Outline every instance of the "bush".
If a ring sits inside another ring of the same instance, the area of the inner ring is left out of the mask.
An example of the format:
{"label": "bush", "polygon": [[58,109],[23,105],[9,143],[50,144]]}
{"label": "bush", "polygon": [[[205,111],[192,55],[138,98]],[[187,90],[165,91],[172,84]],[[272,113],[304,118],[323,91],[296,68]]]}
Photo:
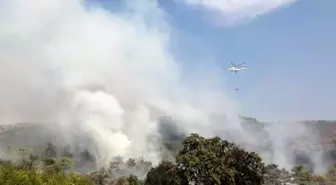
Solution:
{"label": "bush", "polygon": [[52,172],[54,173],[37,172],[36,170],[22,169],[16,167],[10,164],[2,164],[4,165],[0,165],[0,177],[1,185],[57,185],[94,185],[90,178],[87,177],[82,175],[74,174],[67,175],[63,172]]}

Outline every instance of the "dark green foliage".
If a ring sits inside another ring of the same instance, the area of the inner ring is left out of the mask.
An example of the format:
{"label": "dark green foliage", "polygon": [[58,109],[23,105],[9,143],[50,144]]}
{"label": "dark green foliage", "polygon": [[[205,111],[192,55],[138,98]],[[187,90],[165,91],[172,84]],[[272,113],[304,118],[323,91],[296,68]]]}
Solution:
{"label": "dark green foliage", "polygon": [[266,168],[266,172],[264,176],[265,184],[266,185],[282,185],[286,184],[307,185],[336,185],[336,181],[335,177],[334,179],[332,178],[336,176],[336,169],[335,167],[331,167],[327,173],[323,176],[314,174],[308,170],[303,166],[299,165],[295,166],[289,171],[285,169],[279,169],[276,165],[272,164],[274,165],[268,165]]}
{"label": "dark green foliage", "polygon": [[236,170],[235,177],[235,184],[244,185],[258,185],[263,184],[263,175],[265,172],[265,166],[260,156],[256,153],[252,152],[248,152],[243,149],[236,147],[234,147],[232,152],[231,155],[234,159],[231,164],[230,166]]}
{"label": "dark green foliage", "polygon": [[144,184],[147,185],[178,185],[180,184],[180,180],[176,172],[177,168],[176,167],[172,162],[166,161],[161,161],[159,165],[157,166],[152,168],[148,173]]}
{"label": "dark green foliage", "polygon": [[137,176],[133,175],[129,175],[131,176],[127,177],[127,181],[129,184],[130,185],[143,185],[144,183],[144,182],[138,179]]}
{"label": "dark green foliage", "polygon": [[306,169],[301,165],[299,165],[294,167],[293,167],[291,171],[292,172],[294,177],[295,177],[294,182],[298,184],[299,185],[303,185],[307,184],[312,181],[312,174]]}
{"label": "dark green foliage", "polygon": [[184,147],[179,153],[176,159],[179,175],[183,184],[188,184],[192,182],[196,184],[212,185],[217,184],[236,185],[259,185],[263,183],[263,176],[265,169],[261,159],[256,153],[250,153],[227,141],[223,141],[218,137],[206,139],[196,134],[192,134],[186,138],[183,143]]}

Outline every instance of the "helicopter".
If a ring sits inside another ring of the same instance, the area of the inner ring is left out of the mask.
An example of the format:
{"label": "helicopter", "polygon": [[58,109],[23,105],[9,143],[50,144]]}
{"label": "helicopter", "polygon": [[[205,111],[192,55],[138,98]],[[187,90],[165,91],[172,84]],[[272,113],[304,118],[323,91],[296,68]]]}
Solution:
{"label": "helicopter", "polygon": [[[245,62],[238,65],[236,65],[232,62],[230,63],[234,66],[228,69],[229,72],[234,72],[236,75],[236,73],[241,71],[248,70],[248,68],[244,66],[241,65],[245,64]],[[240,89],[236,88],[236,92],[237,91]]]}
{"label": "helicopter", "polygon": [[246,63],[245,62],[238,65],[236,65],[232,62],[230,63],[234,66],[228,69],[229,72],[234,72],[236,75],[236,73],[244,70],[248,70],[248,68],[244,66],[240,66]]}

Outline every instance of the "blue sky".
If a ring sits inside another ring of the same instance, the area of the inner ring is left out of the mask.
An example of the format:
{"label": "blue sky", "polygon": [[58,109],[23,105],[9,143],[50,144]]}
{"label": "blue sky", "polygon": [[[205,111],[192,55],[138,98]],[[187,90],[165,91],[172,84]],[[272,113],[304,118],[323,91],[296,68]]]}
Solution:
{"label": "blue sky", "polygon": [[[239,102],[245,115],[256,117],[263,120],[286,119],[336,119],[336,82],[335,62],[336,56],[336,28],[335,13],[336,1],[332,0],[317,1],[313,0],[298,0],[293,3],[271,11],[244,22],[240,21],[229,25],[219,25],[213,20],[220,20],[226,18],[207,10],[169,0],[160,0],[160,5],[169,15],[169,23],[175,28],[178,39],[172,48],[176,58],[184,62],[186,73],[192,72],[193,66],[206,66],[210,59],[219,66],[221,66],[223,82],[230,96]],[[230,66],[230,62],[246,62],[250,70],[236,75],[226,71]],[[238,93],[234,90],[239,87]]]}

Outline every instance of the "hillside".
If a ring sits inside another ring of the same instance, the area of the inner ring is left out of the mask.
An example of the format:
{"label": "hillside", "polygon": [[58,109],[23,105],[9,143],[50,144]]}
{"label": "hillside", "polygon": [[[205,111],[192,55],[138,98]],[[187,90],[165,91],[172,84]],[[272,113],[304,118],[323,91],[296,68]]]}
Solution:
{"label": "hillside", "polygon": [[[336,163],[336,121],[303,121],[294,123],[288,128],[299,129],[293,126],[296,124],[301,124],[300,128],[309,129],[312,133],[300,133],[296,136],[286,137],[281,135],[276,138],[280,141],[283,146],[279,149],[273,148],[278,143],[275,143],[272,134],[276,134],[278,128],[272,128],[271,132],[269,131],[269,127],[273,123],[263,123],[254,118],[246,117],[241,117],[244,130],[255,138],[255,142],[251,142],[247,139],[243,142],[239,141],[238,143],[245,148],[252,150],[270,157],[273,160],[276,151],[282,150],[286,150],[286,158],[290,152],[296,164],[312,164],[313,159],[317,154],[321,155],[322,160],[318,163],[328,164],[332,163]],[[27,123],[26,124],[8,125],[0,125],[0,147],[3,149],[9,146],[17,148],[18,147],[31,147],[38,153],[42,153],[47,143],[49,142],[56,146],[60,152],[61,151],[70,146],[64,143],[68,143],[61,135],[58,130],[47,125]],[[160,123],[159,132],[161,136],[164,147],[170,151],[174,153],[181,148],[181,143],[187,134],[178,128],[177,123],[170,119],[163,118]],[[76,149],[72,149],[75,155],[81,156],[81,153],[86,152],[91,149],[82,146],[81,143],[76,143]],[[314,134],[315,139],[311,139],[310,134]],[[275,162],[280,159],[276,159]]]}
{"label": "hillside", "polygon": [[[302,121],[290,123],[293,124],[288,126],[288,129],[305,129],[302,132],[298,131],[295,132],[300,133],[299,137],[293,137],[291,143],[289,144],[291,149],[299,156],[295,157],[302,163],[302,158],[310,158],[305,155],[316,152],[320,152],[324,159],[326,163],[331,163],[336,164],[336,120],[306,120]],[[247,125],[252,125],[258,129],[265,130],[265,125],[269,125],[273,123],[260,123],[257,119],[246,117],[244,117],[245,123]],[[304,163],[305,162],[310,159],[304,159]],[[296,125],[301,125],[298,127],[294,126]]]}
{"label": "hillside", "polygon": [[57,150],[50,142],[45,149],[42,155],[35,155],[23,148],[16,150],[18,159],[9,161],[0,157],[0,181],[6,184],[27,184],[74,185],[185,185],[189,184],[202,185],[206,184],[245,185],[277,185],[281,184],[314,185],[334,185],[336,181],[335,176],[335,166],[331,165],[324,174],[316,174],[301,165],[294,166],[290,169],[282,169],[274,164],[265,164],[261,156],[255,153],[244,149],[233,143],[218,137],[206,138],[199,135],[195,133],[186,136],[183,140],[183,145],[181,149],[174,157],[174,162],[164,159],[156,165],[142,158],[138,159],[129,158],[127,161],[121,157],[117,157],[107,166],[84,174],[77,171],[73,171],[73,162],[75,162],[73,156],[62,154],[57,154]]}
{"label": "hillside", "polygon": [[[305,121],[294,122],[291,124],[302,124],[313,131],[319,138],[319,145],[309,146],[302,146],[307,149],[309,148],[312,149],[317,149],[320,147],[329,148],[327,149],[332,149],[336,148],[336,120],[303,120]],[[243,116],[244,124],[250,124],[262,129],[267,124],[272,124],[270,123],[263,123],[258,121],[257,119],[248,117],[244,117]],[[299,141],[302,142],[304,141]]]}

